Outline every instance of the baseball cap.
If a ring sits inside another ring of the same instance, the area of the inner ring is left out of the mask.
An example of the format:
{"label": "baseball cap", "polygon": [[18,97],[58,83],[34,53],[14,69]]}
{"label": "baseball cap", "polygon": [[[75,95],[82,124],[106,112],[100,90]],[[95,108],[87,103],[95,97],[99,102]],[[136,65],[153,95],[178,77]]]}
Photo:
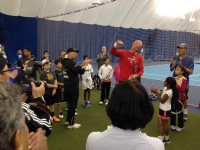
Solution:
{"label": "baseball cap", "polygon": [[46,59],[42,60],[42,65],[44,65],[48,63],[50,63],[50,61]]}
{"label": "baseball cap", "polygon": [[71,52],[74,52],[79,53],[79,51],[74,48],[68,48],[67,53],[67,54]]}
{"label": "baseball cap", "polygon": [[185,43],[181,43],[181,44],[176,47],[179,48],[184,48],[188,49],[188,45]]}

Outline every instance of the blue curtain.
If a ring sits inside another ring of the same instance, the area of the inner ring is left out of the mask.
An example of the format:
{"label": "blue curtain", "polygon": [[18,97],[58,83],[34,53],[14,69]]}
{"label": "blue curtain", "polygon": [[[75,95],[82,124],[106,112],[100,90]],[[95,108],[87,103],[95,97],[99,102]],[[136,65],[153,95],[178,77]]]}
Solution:
{"label": "blue curtain", "polygon": [[8,57],[8,61],[12,64],[15,63],[15,58],[17,50],[21,49],[22,51],[23,49],[23,48],[27,47],[31,49],[33,55],[37,55],[37,20],[36,18],[32,18],[16,16],[10,16],[3,14],[0,13],[0,43],[4,44],[5,46],[6,53]]}
{"label": "blue curtain", "polygon": [[[28,47],[32,50],[32,54],[36,55],[38,59],[42,59],[43,51],[48,50],[50,54],[51,59],[55,60],[58,55],[59,57],[61,49],[67,49],[70,47],[74,47],[81,51],[80,52],[77,59],[78,62],[81,62],[83,55],[88,54],[91,58],[95,59],[97,54],[101,52],[102,45],[105,45],[109,51],[109,49],[115,40],[119,39],[125,41],[124,49],[130,49],[131,45],[134,40],[139,39],[143,41],[143,48],[145,52],[145,59],[156,60],[169,60],[175,55],[176,51],[176,47],[178,44],[183,42],[188,43],[189,47],[189,54],[196,58],[199,57],[200,49],[200,35],[192,33],[186,32],[166,31],[155,29],[139,29],[116,27],[95,25],[91,25],[80,23],[72,23],[61,21],[53,21],[49,20],[32,18],[16,16],[11,16],[5,15],[0,13],[0,43],[3,43],[6,47],[6,52],[10,63],[14,63],[15,56],[18,49],[22,49]],[[113,62],[115,59],[113,56]]]}
{"label": "blue curtain", "polygon": [[79,23],[71,23],[60,21],[54,21],[39,19],[38,22],[38,57],[42,58],[42,53],[45,49],[49,51],[52,59],[53,59],[60,54],[60,50],[64,49],[68,49],[70,47],[74,47],[81,51],[78,56],[77,61],[81,61],[84,54],[90,55],[89,56],[94,59],[99,52],[101,52],[101,46],[105,45],[108,50],[115,40],[119,39],[125,41],[124,49],[130,49],[133,41],[139,39],[143,41],[143,48],[145,52],[145,59],[154,60],[170,60],[175,54],[177,50],[176,48],[178,44],[183,42],[188,43],[189,47],[189,54],[196,58],[199,56],[200,49],[200,35],[192,33],[186,32],[166,31],[155,29],[139,29],[116,27],[95,25],[90,25]]}

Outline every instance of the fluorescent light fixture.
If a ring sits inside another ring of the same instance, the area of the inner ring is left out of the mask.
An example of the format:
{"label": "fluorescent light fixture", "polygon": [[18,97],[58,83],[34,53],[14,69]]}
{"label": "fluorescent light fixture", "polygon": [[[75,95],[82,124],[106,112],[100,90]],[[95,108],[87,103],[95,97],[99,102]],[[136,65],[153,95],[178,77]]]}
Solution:
{"label": "fluorescent light fixture", "polygon": [[189,22],[195,22],[195,17],[193,15],[189,18]]}
{"label": "fluorescent light fixture", "polygon": [[192,11],[194,11],[199,8],[200,8],[200,4],[199,0],[157,0],[157,3],[156,12],[161,16],[178,17],[184,15],[182,14],[186,14]]}
{"label": "fluorescent light fixture", "polygon": [[92,4],[95,5],[97,5],[101,3],[101,1],[99,0],[92,0]]}
{"label": "fluorescent light fixture", "polygon": [[185,15],[181,15],[179,19],[181,20],[185,20],[186,19]]}

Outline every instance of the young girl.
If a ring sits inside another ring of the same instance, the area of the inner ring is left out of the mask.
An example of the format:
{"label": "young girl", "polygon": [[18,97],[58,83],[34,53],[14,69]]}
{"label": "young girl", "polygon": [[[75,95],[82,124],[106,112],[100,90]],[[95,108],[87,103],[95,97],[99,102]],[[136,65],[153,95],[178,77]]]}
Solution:
{"label": "young girl", "polygon": [[101,98],[99,104],[102,105],[103,103],[104,101],[107,106],[107,104],[109,99],[110,89],[111,84],[111,80],[113,73],[113,69],[111,65],[108,64],[110,64],[110,60],[109,58],[105,58],[104,63],[105,64],[101,66],[99,70],[99,73],[98,74],[102,82],[101,87]]}
{"label": "young girl", "polygon": [[86,55],[83,56],[84,65],[86,66],[84,74],[81,75],[81,77],[84,93],[84,98],[83,107],[85,108],[91,106],[90,98],[91,94],[91,90],[93,87],[92,81],[93,73],[93,71],[94,73],[93,68],[91,64],[90,65],[91,59]]}
{"label": "young girl", "polygon": [[162,140],[164,144],[165,143],[170,143],[169,136],[169,130],[168,121],[170,116],[171,106],[171,101],[176,100],[178,99],[179,95],[179,93],[176,87],[176,82],[174,78],[172,77],[167,77],[165,81],[164,82],[164,88],[162,92],[163,93],[159,93],[156,87],[152,87],[151,90],[152,92],[156,94],[157,97],[160,102],[159,109],[158,122],[159,130],[159,134],[158,138]]}
{"label": "young girl", "polygon": [[[176,86],[180,93],[180,97],[179,97],[178,101],[176,101],[173,103],[172,104],[171,121],[171,129],[174,130],[179,131],[179,132],[183,130],[184,125],[183,114],[183,103],[184,105],[187,99],[188,99],[187,95],[188,85],[187,79],[185,78],[183,74],[184,74],[185,70],[184,66],[178,65],[175,70],[175,72],[177,76],[175,78],[177,84]],[[176,112],[178,115],[178,125],[176,128]]]}

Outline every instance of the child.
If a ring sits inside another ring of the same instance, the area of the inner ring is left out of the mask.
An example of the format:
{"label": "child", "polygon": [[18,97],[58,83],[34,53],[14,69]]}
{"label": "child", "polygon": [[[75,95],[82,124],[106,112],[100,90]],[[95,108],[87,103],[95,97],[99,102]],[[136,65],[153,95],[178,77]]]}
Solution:
{"label": "child", "polygon": [[22,50],[18,50],[16,56],[16,61],[18,68],[20,64],[21,64],[22,58]]}
{"label": "child", "polygon": [[109,98],[110,89],[111,83],[111,79],[113,74],[113,70],[111,65],[108,64],[110,64],[110,60],[109,58],[105,58],[104,61],[104,65],[101,66],[99,70],[99,73],[98,74],[102,82],[101,87],[101,98],[99,104],[102,105],[105,101],[106,106],[107,105]]}
{"label": "child", "polygon": [[[174,104],[172,103],[171,121],[171,129],[174,130],[179,131],[179,132],[183,130],[184,125],[183,116],[183,105],[186,101],[188,99],[187,95],[188,85],[187,79],[185,78],[183,74],[184,74],[185,70],[184,66],[178,65],[175,70],[175,72],[177,76],[175,78],[177,84],[176,86],[180,93],[179,99],[178,100],[180,101],[176,101]],[[178,125],[176,128],[176,114],[172,113],[174,112],[178,113]]]}
{"label": "child", "polygon": [[64,75],[63,73],[61,60],[60,59],[55,61],[56,68],[54,72],[56,76],[57,80],[57,84],[58,88],[57,87],[55,97],[57,105],[59,112],[58,116],[59,118],[63,118],[64,117],[62,111],[60,102],[65,101],[63,100],[64,98],[63,94],[64,90]]}
{"label": "child", "polygon": [[91,105],[90,98],[91,94],[91,90],[93,87],[92,83],[93,71],[94,73],[92,65],[90,63],[91,61],[87,55],[84,55],[83,57],[84,65],[86,66],[84,74],[81,75],[81,77],[84,93],[84,98],[83,107],[86,108],[84,107],[89,107]]}
{"label": "child", "polygon": [[179,95],[179,93],[176,87],[176,82],[174,78],[172,77],[167,77],[165,81],[164,82],[164,88],[161,94],[158,91],[156,87],[152,87],[151,90],[152,92],[156,94],[157,97],[160,102],[159,109],[158,122],[159,130],[159,134],[158,138],[164,142],[162,143],[166,143],[168,144],[170,143],[169,136],[169,130],[168,121],[170,116],[171,106],[171,101],[176,100],[178,99]]}
{"label": "child", "polygon": [[60,122],[60,118],[59,120],[54,114],[54,110],[55,96],[56,90],[58,86],[57,85],[57,80],[55,75],[53,71],[50,70],[51,66],[50,65],[50,61],[45,59],[42,61],[43,67],[43,72],[41,72],[40,78],[42,81],[46,81],[46,86],[45,91],[44,98],[46,102],[46,103],[49,107],[50,112],[52,117],[55,123],[56,122]]}

